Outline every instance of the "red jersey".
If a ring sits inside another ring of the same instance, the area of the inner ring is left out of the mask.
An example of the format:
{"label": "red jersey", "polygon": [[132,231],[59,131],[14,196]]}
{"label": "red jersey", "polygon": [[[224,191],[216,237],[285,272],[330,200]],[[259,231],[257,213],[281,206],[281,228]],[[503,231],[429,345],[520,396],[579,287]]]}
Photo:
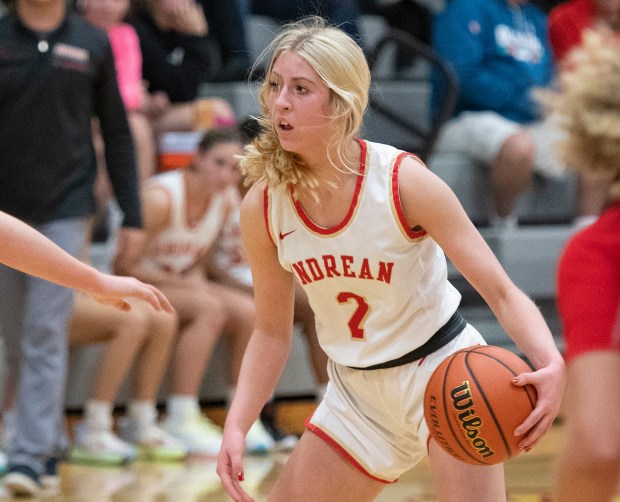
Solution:
{"label": "red jersey", "polygon": [[594,0],[570,0],[570,1],[560,4],[551,10],[549,17],[549,31],[550,41],[556,60],[561,61],[572,48],[581,44],[582,36],[582,32],[593,25],[596,14]]}
{"label": "red jersey", "polygon": [[620,350],[619,334],[616,325],[620,301],[620,201],[617,201],[603,212],[597,221],[573,237],[568,243],[560,259],[558,271],[558,304],[566,345],[565,358],[569,360],[582,353],[597,350]]}

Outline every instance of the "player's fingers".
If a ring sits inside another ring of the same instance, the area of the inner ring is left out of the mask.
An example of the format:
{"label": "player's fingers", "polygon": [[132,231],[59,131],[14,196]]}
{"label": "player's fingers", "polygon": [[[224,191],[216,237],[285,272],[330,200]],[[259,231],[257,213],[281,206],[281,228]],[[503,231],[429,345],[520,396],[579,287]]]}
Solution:
{"label": "player's fingers", "polygon": [[149,287],[154,295],[156,296],[160,308],[169,313],[173,313],[174,309],[171,304],[167,298],[160,290],[150,284]]}
{"label": "player's fingers", "polygon": [[518,375],[513,378],[512,383],[520,387],[530,384],[531,385],[536,385],[539,380],[539,376],[534,372],[526,372]]}
{"label": "player's fingers", "polygon": [[233,499],[237,502],[254,502],[254,499],[244,491],[239,483],[239,481],[233,481],[233,485],[235,486],[235,494],[233,495]]}
{"label": "player's fingers", "polygon": [[243,465],[243,459],[242,455],[231,453],[231,470],[233,481],[233,485],[236,487],[239,498],[234,500],[245,502],[250,502],[254,500],[250,497],[243,489],[242,484],[245,478],[245,473]]}
{"label": "player's fingers", "polygon": [[535,424],[519,442],[518,447],[522,450],[526,452],[530,451],[550,429],[552,424],[552,419],[546,416]]}
{"label": "player's fingers", "polygon": [[527,433],[529,434],[544,419],[546,415],[546,410],[538,403],[536,407],[532,411],[526,418],[514,431],[514,436],[520,436]]}
{"label": "player's fingers", "polygon": [[144,300],[148,302],[154,309],[158,311],[162,310],[162,306],[159,298],[155,291],[155,288],[151,286],[136,280],[137,282],[135,285],[136,290],[135,292],[135,296]]}
{"label": "player's fingers", "polygon": [[[243,465],[239,466],[233,467],[229,456],[224,453],[224,460],[220,459],[218,462],[217,473],[225,489],[235,502],[253,502],[253,499],[242,489],[240,484],[244,479]],[[223,456],[221,452],[220,457]]]}

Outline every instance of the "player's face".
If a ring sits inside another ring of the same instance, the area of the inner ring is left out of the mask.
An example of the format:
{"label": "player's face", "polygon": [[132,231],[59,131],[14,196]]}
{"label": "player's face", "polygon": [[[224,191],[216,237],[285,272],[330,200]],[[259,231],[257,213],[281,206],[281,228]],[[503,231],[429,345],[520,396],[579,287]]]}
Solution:
{"label": "player's face", "polygon": [[242,148],[240,144],[236,143],[219,143],[206,152],[199,152],[196,156],[194,161],[196,169],[199,173],[206,187],[212,192],[218,192],[223,190],[235,181],[238,170],[238,161],[236,157],[242,153]]}
{"label": "player's face", "polygon": [[300,56],[293,52],[284,52],[276,59],[269,77],[270,92],[268,99],[273,124],[283,150],[298,154],[302,157],[310,156],[318,149],[324,150],[331,135],[329,129],[333,119],[329,119],[330,111],[330,90],[312,67]]}

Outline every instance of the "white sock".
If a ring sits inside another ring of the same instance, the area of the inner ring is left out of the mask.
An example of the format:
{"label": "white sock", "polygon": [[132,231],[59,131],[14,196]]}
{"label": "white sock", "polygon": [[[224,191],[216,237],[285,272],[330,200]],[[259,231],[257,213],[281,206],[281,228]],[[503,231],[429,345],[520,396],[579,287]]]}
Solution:
{"label": "white sock", "polygon": [[593,223],[598,219],[598,215],[581,215],[573,218],[573,230],[578,231],[583,229],[587,227]]}
{"label": "white sock", "polygon": [[85,422],[87,427],[90,432],[103,432],[112,430],[112,417],[113,407],[111,402],[106,402],[95,400],[90,400],[86,403],[85,412]]}
{"label": "white sock", "polygon": [[197,399],[195,396],[181,395],[170,395],[167,400],[167,411],[168,417],[172,420],[181,420],[189,415],[201,412],[200,411],[200,407]]}
{"label": "white sock", "polygon": [[156,424],[157,418],[157,412],[155,402],[150,400],[132,400],[129,405],[128,412],[129,417],[137,423],[140,428],[145,428]]}
{"label": "white sock", "polygon": [[511,213],[511,214],[505,217],[501,217],[493,213],[489,218],[491,226],[497,229],[503,229],[507,230],[510,229],[514,229],[518,227],[518,218],[515,213]]}

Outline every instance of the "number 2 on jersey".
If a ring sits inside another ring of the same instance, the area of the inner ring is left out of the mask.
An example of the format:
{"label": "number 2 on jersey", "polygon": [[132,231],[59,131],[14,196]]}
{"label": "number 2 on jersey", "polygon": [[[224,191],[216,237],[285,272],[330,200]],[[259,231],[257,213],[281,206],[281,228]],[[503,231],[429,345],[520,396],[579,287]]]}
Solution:
{"label": "number 2 on jersey", "polygon": [[370,309],[370,308],[366,301],[363,297],[351,292],[342,292],[338,294],[337,299],[340,304],[354,302],[357,304],[357,308],[349,320],[348,323],[352,338],[360,340],[365,338],[363,324],[366,317]]}

